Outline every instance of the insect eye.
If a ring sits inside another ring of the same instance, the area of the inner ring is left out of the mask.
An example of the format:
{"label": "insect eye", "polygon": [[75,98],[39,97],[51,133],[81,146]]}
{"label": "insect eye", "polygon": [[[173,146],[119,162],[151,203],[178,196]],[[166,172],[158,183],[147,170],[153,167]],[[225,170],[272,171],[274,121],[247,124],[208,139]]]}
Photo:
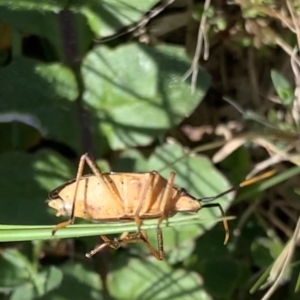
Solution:
{"label": "insect eye", "polygon": [[180,188],[180,196],[187,196],[188,194],[186,190],[182,188],[181,190]]}
{"label": "insect eye", "polygon": [[58,197],[58,195],[59,193],[57,189],[55,190],[53,190],[53,191],[49,193],[49,198],[52,199],[57,199]]}

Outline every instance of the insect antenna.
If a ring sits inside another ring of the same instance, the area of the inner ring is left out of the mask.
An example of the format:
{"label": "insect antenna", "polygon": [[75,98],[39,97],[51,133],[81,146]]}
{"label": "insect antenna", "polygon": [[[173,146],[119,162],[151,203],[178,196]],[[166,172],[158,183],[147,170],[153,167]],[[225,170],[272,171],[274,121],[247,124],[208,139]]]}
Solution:
{"label": "insect antenna", "polygon": [[205,208],[212,207],[218,207],[220,211],[223,218],[223,224],[225,232],[225,236],[224,245],[228,243],[229,237],[229,228],[228,223],[226,219],[226,215],[223,209],[219,203],[207,203],[217,199],[233,191],[236,191],[243,187],[247,186],[259,181],[270,177],[277,171],[273,170],[272,170],[257,176],[251,178],[246,180],[235,186],[215,196],[211,197],[206,197],[198,199],[199,202],[205,203],[202,207],[202,208],[207,207]]}
{"label": "insect antenna", "polygon": [[243,187],[250,185],[262,180],[270,177],[275,174],[276,171],[275,170],[271,170],[260,175],[247,179],[243,181],[237,185],[215,196],[211,197],[206,197],[198,199],[198,201],[205,202],[210,202],[215,200],[231,192],[236,191]]}

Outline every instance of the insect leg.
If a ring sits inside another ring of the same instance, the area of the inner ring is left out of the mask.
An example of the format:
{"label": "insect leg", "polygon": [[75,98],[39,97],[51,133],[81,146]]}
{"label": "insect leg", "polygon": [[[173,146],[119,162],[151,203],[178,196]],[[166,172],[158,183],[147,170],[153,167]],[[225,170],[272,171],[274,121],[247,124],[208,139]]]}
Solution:
{"label": "insect leg", "polygon": [[72,209],[71,214],[69,220],[60,223],[56,225],[52,231],[52,235],[54,235],[57,230],[65,227],[73,223],[74,223],[75,217],[74,215],[75,211],[76,199],[79,183],[79,182],[82,177],[85,161],[85,157],[87,154],[83,155],[82,155],[79,162],[78,167],[75,184],[75,189],[73,199]]}
{"label": "insect leg", "polygon": [[107,237],[108,236],[102,235],[100,237],[103,241],[103,243],[99,245],[98,245],[92,250],[84,255],[88,258],[90,258],[93,256],[98,252],[99,252],[108,246],[113,249],[118,249],[129,234],[128,232],[124,232],[119,238],[112,239],[112,240]]}
{"label": "insect leg", "polygon": [[146,232],[143,230],[139,233],[137,233],[137,243],[140,239],[140,241],[144,242],[154,257],[159,260],[163,260],[164,256],[163,243],[163,239],[161,227],[160,229],[158,226],[157,231],[157,238],[158,250],[157,250],[152,246],[148,240]]}
{"label": "insect leg", "polygon": [[77,195],[79,183],[82,177],[85,163],[87,163],[90,168],[101,184],[106,188],[109,195],[112,194],[116,200],[117,199],[122,205],[122,201],[120,197],[114,190],[110,183],[101,172],[101,171],[94,161],[89,157],[87,153],[81,156],[79,161],[75,184],[75,188],[74,192],[72,208],[70,217],[67,221],[57,224],[52,231],[52,235],[54,235],[57,230],[65,227],[69,225],[74,223],[75,219],[75,211]]}
{"label": "insect leg", "polygon": [[162,194],[161,199],[160,208],[161,216],[158,221],[158,227],[163,220],[167,218],[166,209],[168,203],[171,199],[171,194],[173,190],[174,185],[175,173],[173,172],[171,172],[169,177],[165,188]]}
{"label": "insect leg", "polygon": [[90,258],[98,252],[107,247],[108,246],[114,249],[117,249],[122,245],[133,243],[141,242],[145,243],[148,248],[153,256],[159,260],[163,260],[164,253],[163,250],[163,241],[162,232],[160,228],[157,229],[157,234],[158,250],[157,250],[149,243],[146,232],[142,230],[138,233],[129,234],[128,232],[124,232],[118,239],[111,240],[109,239],[105,236],[99,236],[103,239],[104,243],[97,246],[92,250],[86,254],[86,257]]}
{"label": "insect leg", "polygon": [[[197,200],[202,203],[202,208],[203,207],[217,207],[221,210],[222,217],[225,217],[225,213],[223,209],[220,204],[216,203],[211,204],[207,204],[207,202],[210,202],[215,200],[233,191],[236,191],[243,187],[250,185],[259,181],[270,177],[274,175],[276,172],[275,170],[271,170],[264,173],[260,175],[255,176],[245,180],[237,185],[215,196],[211,197],[205,197]],[[223,219],[223,223],[225,231],[225,237],[224,243],[225,245],[228,241],[229,237],[229,230],[228,223],[226,219]]]}
{"label": "insect leg", "polygon": [[151,200],[152,192],[148,193],[148,197],[147,198],[147,193],[149,189],[150,188],[154,178],[157,173],[153,171],[149,175],[149,177],[141,192],[141,197],[138,205],[135,212],[134,213],[134,219],[137,225],[137,232],[139,233],[142,222],[140,218],[140,212],[143,208],[147,202],[147,200],[151,201],[152,199]]}
{"label": "insect leg", "polygon": [[108,193],[110,193],[123,207],[123,203],[122,199],[117,191],[114,189],[112,184],[108,178],[102,174],[100,169],[95,162],[95,161],[90,158],[87,153],[83,155],[84,157],[84,159],[94,174],[102,185],[106,188]]}
{"label": "insect leg", "polygon": [[225,218],[226,216],[224,211],[222,207],[219,203],[210,203],[202,205],[202,208],[214,207],[218,207],[221,212],[222,217],[224,218],[223,220],[223,224],[225,232],[225,236],[224,245],[227,244],[227,243],[229,239],[229,228],[227,220]]}

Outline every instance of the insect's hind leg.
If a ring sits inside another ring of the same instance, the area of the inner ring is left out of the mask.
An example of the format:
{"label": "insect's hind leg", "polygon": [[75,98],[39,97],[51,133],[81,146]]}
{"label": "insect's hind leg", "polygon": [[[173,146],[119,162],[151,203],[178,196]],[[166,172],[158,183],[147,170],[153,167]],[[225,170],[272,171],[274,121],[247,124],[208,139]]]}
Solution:
{"label": "insect's hind leg", "polygon": [[164,256],[163,241],[162,230],[158,226],[157,231],[157,241],[158,249],[156,250],[150,243],[148,239],[146,231],[142,230],[138,233],[136,233],[137,237],[136,238],[136,242],[143,242],[148,248],[153,256],[158,260],[163,260]]}
{"label": "insect's hind leg", "polygon": [[106,236],[105,235],[101,235],[100,237],[103,241],[103,243],[99,245],[98,245],[92,250],[84,255],[88,258],[90,258],[105,248],[109,246],[111,248],[116,250],[117,249],[121,246],[123,242],[129,234],[128,232],[124,232],[119,238],[110,239]]}
{"label": "insect's hind leg", "polygon": [[147,238],[142,239],[147,246],[152,254],[153,255],[159,260],[163,260],[164,256],[163,241],[162,229],[159,227],[157,227],[157,240],[158,250],[155,250],[151,245],[147,239]]}
{"label": "insect's hind leg", "polygon": [[149,242],[147,234],[145,230],[141,230],[140,232],[130,234],[126,233],[125,233],[120,237],[119,242],[120,242],[119,246],[122,245],[133,243],[142,242],[147,246],[151,253],[155,258],[159,260],[163,260],[164,255],[163,246],[163,241],[162,230],[159,228],[157,228],[157,240],[158,250],[155,249]]}
{"label": "insect's hind leg", "polygon": [[157,259],[159,260],[163,260],[164,255],[163,246],[163,241],[162,232],[160,228],[158,228],[157,232],[157,236],[158,250],[157,250],[152,246],[148,240],[146,232],[142,229],[139,233],[135,233],[129,234],[128,232],[124,232],[119,238],[111,240],[105,236],[100,236],[104,243],[101,244],[97,246],[92,250],[90,252],[86,253],[86,257],[90,258],[105,248],[109,246],[110,248],[117,249],[121,246],[127,244],[141,242],[145,243],[148,248],[153,256]]}
{"label": "insect's hind leg", "polygon": [[147,234],[145,230],[142,230],[138,233],[131,234],[131,235],[127,237],[127,239],[126,243],[144,242],[146,246],[147,246],[151,253],[155,258],[159,260],[163,260],[164,256],[163,241],[163,237],[161,228],[158,227],[156,232],[157,234],[157,243],[158,249],[156,250],[150,243],[148,239]]}

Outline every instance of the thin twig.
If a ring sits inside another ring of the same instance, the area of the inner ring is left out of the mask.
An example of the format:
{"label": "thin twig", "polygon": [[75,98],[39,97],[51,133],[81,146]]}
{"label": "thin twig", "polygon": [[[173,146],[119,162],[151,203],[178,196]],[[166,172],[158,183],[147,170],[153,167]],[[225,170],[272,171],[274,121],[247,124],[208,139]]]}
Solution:
{"label": "thin twig", "polygon": [[202,14],[198,32],[197,43],[194,57],[193,58],[192,65],[191,67],[186,73],[183,77],[183,81],[184,80],[191,75],[192,72],[191,89],[193,94],[195,91],[199,68],[199,62],[202,50],[202,46],[204,42],[204,59],[208,59],[209,55],[209,49],[208,40],[206,36],[206,29],[207,31],[206,23],[207,19],[206,12],[208,9],[210,5],[211,0],[205,0],[203,13]]}

